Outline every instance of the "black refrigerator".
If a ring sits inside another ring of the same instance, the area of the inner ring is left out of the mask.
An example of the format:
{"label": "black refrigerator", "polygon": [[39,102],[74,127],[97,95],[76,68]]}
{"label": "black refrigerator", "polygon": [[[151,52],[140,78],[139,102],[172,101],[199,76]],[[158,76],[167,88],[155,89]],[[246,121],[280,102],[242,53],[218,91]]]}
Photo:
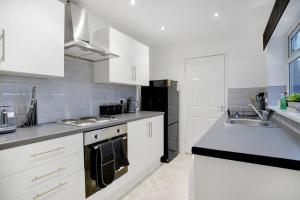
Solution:
{"label": "black refrigerator", "polygon": [[141,109],[144,111],[160,111],[165,112],[164,119],[164,154],[161,158],[161,161],[167,163],[174,159],[178,155],[179,149],[179,93],[177,89],[177,81],[167,80],[156,80],[154,81],[150,81],[150,85],[146,87],[141,87]]}

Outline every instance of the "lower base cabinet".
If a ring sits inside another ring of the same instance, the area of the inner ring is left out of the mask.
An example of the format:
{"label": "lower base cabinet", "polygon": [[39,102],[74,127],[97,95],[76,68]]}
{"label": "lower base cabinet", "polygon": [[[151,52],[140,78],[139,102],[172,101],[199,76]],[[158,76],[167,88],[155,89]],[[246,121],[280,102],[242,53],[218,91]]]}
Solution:
{"label": "lower base cabinet", "polygon": [[67,199],[76,200],[81,200],[85,199],[84,169],[83,140],[82,132],[77,134],[63,137],[12,148],[0,151],[0,200],[60,200]]}
{"label": "lower base cabinet", "polygon": [[[8,159],[8,155],[14,155],[19,154],[18,159],[26,163],[31,151],[43,153],[36,154],[43,162],[31,163],[25,166],[20,166],[14,165],[16,170],[9,170],[1,167],[6,173],[0,179],[0,200],[9,200],[85,200],[85,178],[83,160],[83,147],[82,134],[65,137],[28,145],[12,149],[1,151],[0,156],[3,160]],[[160,159],[163,154],[164,126],[163,125],[163,115],[136,121],[128,122],[128,157],[130,164],[126,174],[115,181],[110,185],[91,196],[86,200],[114,200],[118,199],[136,185],[140,181],[151,173],[160,166]],[[19,188],[19,190],[5,191],[15,187]],[[55,151],[48,151],[54,148]],[[57,146],[62,147],[57,150]]]}
{"label": "lower base cabinet", "polygon": [[85,198],[85,194],[84,181],[84,170],[80,170],[82,171],[77,172],[72,175],[68,176],[70,177],[63,178],[59,181],[48,185],[41,188],[29,194],[23,196],[23,197],[16,199],[19,200],[46,200],[44,199],[51,200],[84,200]]}
{"label": "lower base cabinet", "polygon": [[198,155],[194,155],[194,163],[190,175],[190,200],[300,200],[300,194],[299,189],[300,181],[300,171],[269,166],[229,160]]}
{"label": "lower base cabinet", "polygon": [[142,171],[146,169],[154,163],[160,160],[161,156],[163,156],[163,146],[164,134],[163,119],[163,115],[155,117],[140,120],[128,123],[128,157],[130,162],[129,171],[130,176],[134,176],[139,175]]}

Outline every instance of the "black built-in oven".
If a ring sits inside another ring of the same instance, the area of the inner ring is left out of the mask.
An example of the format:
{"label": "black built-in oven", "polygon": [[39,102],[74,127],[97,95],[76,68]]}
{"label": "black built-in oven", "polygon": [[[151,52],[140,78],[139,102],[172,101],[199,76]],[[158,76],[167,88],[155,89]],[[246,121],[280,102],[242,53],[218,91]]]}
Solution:
{"label": "black built-in oven", "polygon": [[[86,194],[86,198],[92,195],[102,189],[103,187],[99,186],[99,185],[93,176],[93,166],[95,162],[95,158],[92,152],[102,144],[110,143],[108,142],[112,141],[116,141],[122,139],[122,150],[127,158],[128,157],[127,136],[127,125],[125,124],[115,126],[106,128],[87,132],[84,133],[84,154],[85,176],[85,182]],[[118,168],[120,169],[115,169],[114,181],[129,171],[127,166],[123,166]]]}

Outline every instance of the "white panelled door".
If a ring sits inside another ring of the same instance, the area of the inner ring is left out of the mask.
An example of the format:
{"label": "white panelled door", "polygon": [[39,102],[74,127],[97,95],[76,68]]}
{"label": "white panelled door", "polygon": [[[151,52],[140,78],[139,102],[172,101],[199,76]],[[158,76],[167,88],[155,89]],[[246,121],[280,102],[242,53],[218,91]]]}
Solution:
{"label": "white panelled door", "polygon": [[186,93],[187,125],[186,132],[187,130],[186,139],[186,152],[189,153],[191,152],[191,148],[206,132],[219,118],[224,112],[225,104],[225,55],[218,55],[214,56],[210,56],[198,58],[186,59],[186,84],[187,88]]}

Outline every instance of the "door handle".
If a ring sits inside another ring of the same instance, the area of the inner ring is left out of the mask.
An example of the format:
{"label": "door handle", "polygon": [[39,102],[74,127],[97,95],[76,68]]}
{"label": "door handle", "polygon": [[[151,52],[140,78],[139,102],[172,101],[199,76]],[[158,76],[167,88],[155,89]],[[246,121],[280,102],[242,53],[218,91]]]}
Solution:
{"label": "door handle", "polygon": [[1,60],[0,61],[5,62],[5,31],[3,28],[0,38],[1,41],[2,39],[2,53]]}
{"label": "door handle", "polygon": [[218,110],[223,111],[225,110],[225,106],[224,105],[220,105],[222,106],[217,107]]}

